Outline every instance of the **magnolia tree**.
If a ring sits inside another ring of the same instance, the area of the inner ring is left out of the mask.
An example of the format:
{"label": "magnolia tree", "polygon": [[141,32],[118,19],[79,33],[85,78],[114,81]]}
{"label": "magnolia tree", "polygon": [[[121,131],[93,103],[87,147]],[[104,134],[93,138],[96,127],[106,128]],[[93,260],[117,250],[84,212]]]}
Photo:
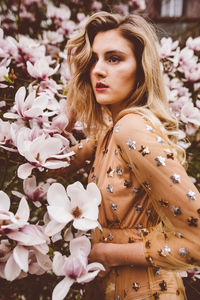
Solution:
{"label": "magnolia tree", "polygon": [[[104,267],[97,263],[88,264],[88,255],[90,251],[90,231],[97,227],[101,228],[98,222],[98,207],[101,201],[101,195],[95,183],[88,184],[86,190],[77,178],[84,184],[87,173],[82,173],[68,180],[57,182],[55,178],[45,179],[45,171],[49,169],[57,169],[70,166],[71,157],[75,154],[70,150],[70,146],[77,143],[80,136],[84,136],[81,125],[77,122],[73,130],[69,131],[66,107],[67,98],[66,85],[70,77],[66,61],[65,47],[67,40],[81,30],[88,17],[88,13],[110,9],[106,3],[95,1],[68,1],[67,6],[65,1],[28,0],[1,2],[0,57],[0,161],[1,165],[0,192],[0,276],[5,284],[12,281],[12,286],[19,286],[21,281],[26,280],[27,275],[34,276],[35,281],[45,275],[51,276],[50,293],[45,296],[40,294],[40,299],[64,299],[67,295],[68,299],[81,299],[81,284],[91,281]],[[200,64],[199,60],[200,46],[200,37],[194,38],[189,37],[183,46],[169,38],[163,38],[158,46],[171,112],[180,120],[179,142],[189,153],[189,173],[198,187],[200,174],[197,153],[200,142],[199,128],[200,122]],[[128,1],[115,1],[111,9],[123,14],[135,11],[140,14],[145,8],[145,0],[132,0]],[[9,295],[9,299],[27,299],[17,289]],[[8,299],[5,289],[1,293],[1,297]]]}

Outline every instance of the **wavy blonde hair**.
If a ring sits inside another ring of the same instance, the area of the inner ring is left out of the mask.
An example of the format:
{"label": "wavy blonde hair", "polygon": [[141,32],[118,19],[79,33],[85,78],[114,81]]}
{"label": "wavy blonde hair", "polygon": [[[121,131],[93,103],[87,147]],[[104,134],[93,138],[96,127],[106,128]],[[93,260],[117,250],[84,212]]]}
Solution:
{"label": "wavy blonde hair", "polygon": [[96,102],[90,81],[89,72],[91,67],[92,49],[92,43],[97,33],[114,29],[118,30],[122,36],[132,42],[134,46],[134,52],[137,62],[137,80],[136,87],[133,91],[127,104],[127,107],[118,114],[117,121],[126,114],[136,112],[148,118],[154,126],[158,126],[174,150],[180,162],[184,164],[185,158],[185,151],[177,145],[178,135],[178,121],[171,114],[165,92],[162,74],[160,68],[160,62],[156,45],[159,41],[152,25],[148,23],[145,19],[138,15],[134,15],[122,16],[118,14],[113,14],[106,12],[98,12],[90,17],[83,30],[80,34],[68,41],[67,46],[68,62],[71,73],[71,78],[68,85],[68,102],[73,110],[77,112],[79,119],[86,123],[88,132],[102,130],[102,126],[106,126],[105,117],[105,112],[109,113],[107,109]]}

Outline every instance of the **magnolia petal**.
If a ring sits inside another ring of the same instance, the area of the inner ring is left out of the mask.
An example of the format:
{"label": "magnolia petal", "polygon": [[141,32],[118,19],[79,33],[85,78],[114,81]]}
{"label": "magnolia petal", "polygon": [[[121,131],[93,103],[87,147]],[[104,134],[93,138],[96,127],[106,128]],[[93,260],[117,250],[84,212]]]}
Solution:
{"label": "magnolia petal", "polygon": [[40,115],[42,115],[43,112],[41,108],[37,107],[34,107],[30,108],[31,109],[25,111],[24,114],[25,117],[32,118],[36,117]]}
{"label": "magnolia petal", "polygon": [[93,280],[98,274],[100,270],[95,270],[97,271],[89,272],[84,274],[78,278],[77,277],[77,282],[80,283],[87,283]]}
{"label": "magnolia petal", "polygon": [[61,252],[56,251],[55,250],[54,255],[52,266],[53,272],[58,276],[63,276],[64,274],[63,267],[65,263],[66,259],[67,258],[60,253]]}
{"label": "magnolia petal", "polygon": [[47,254],[43,254],[38,251],[35,250],[34,253],[35,251],[36,258],[38,263],[40,267],[46,271],[50,270],[52,266],[52,262]]}
{"label": "magnolia petal", "polygon": [[70,243],[70,253],[75,256],[78,256],[80,253],[81,251],[81,255],[82,255],[86,257],[88,256],[91,250],[91,244],[89,239],[85,236],[80,236],[82,237],[74,238]]}
{"label": "magnolia petal", "polygon": [[77,181],[72,184],[68,185],[67,190],[67,194],[69,190],[69,194],[71,189],[73,190],[73,188],[78,188],[84,191],[85,191],[85,190],[81,182]]}
{"label": "magnolia petal", "polygon": [[25,164],[19,166],[18,171],[17,169],[17,174],[19,178],[24,179],[26,179],[30,174],[31,176],[31,174],[32,171],[35,167],[29,163],[25,163]]}
{"label": "magnolia petal", "polygon": [[64,228],[66,224],[64,223],[59,223],[54,220],[51,220],[47,225],[45,229],[45,234],[49,235],[47,236],[52,236],[58,233]]}
{"label": "magnolia petal", "polygon": [[4,116],[4,118],[13,119],[18,119],[19,117],[20,116],[14,113],[6,113],[2,116]]}
{"label": "magnolia petal", "polygon": [[59,223],[65,223],[65,225],[69,223],[73,218],[73,217],[70,213],[69,214],[67,210],[62,207],[52,206],[48,206],[47,208],[49,215],[51,218],[52,219],[58,222]]}
{"label": "magnolia petal", "polygon": [[2,191],[0,191],[0,208],[1,210],[5,210],[8,211],[10,207],[10,199],[6,193]]}
{"label": "magnolia petal", "polygon": [[57,284],[53,291],[52,298],[52,300],[63,300],[66,296],[71,286],[74,282],[74,280],[67,277],[64,278],[64,279]]}
{"label": "magnolia petal", "polygon": [[60,207],[68,209],[70,209],[70,203],[68,197],[66,193],[66,191],[63,185],[59,183],[53,183],[49,188],[47,194],[47,200],[50,205],[54,205]]}
{"label": "magnolia petal", "polygon": [[[86,201],[88,202],[83,203],[82,210],[82,215],[84,218],[96,221],[98,217],[98,207],[96,201],[91,201],[93,202]],[[73,204],[74,206],[74,203]]]}
{"label": "magnolia petal", "polygon": [[40,152],[41,160],[44,161],[48,158],[50,158],[52,154],[53,155],[57,154],[60,150],[62,146],[62,142],[61,140],[57,138],[51,137],[52,138],[45,139],[41,145],[34,145],[38,147],[38,152]]}
{"label": "magnolia petal", "polygon": [[25,247],[21,246],[20,247],[19,245],[15,247],[13,251],[13,256],[15,261],[19,267],[19,268],[25,272],[28,272],[28,260],[29,252]]}
{"label": "magnolia petal", "polygon": [[12,239],[22,243],[24,245],[28,246],[32,246],[42,244],[47,242],[48,237],[40,230],[39,226],[31,224],[27,224],[29,225],[25,225],[18,231],[12,232],[7,234],[8,237]]}
{"label": "magnolia petal", "polygon": [[44,164],[42,165],[45,167],[51,169],[55,169],[68,167],[70,164],[68,162],[64,161],[53,160],[49,160]]}
{"label": "magnolia petal", "polygon": [[105,271],[105,270],[104,266],[100,263],[95,262],[93,263],[88,264],[87,268],[86,266],[86,271],[88,272],[98,270]]}
{"label": "magnolia petal", "polygon": [[36,78],[36,75],[34,67],[31,62],[27,61],[26,65],[27,63],[27,70],[30,75],[34,78]]}
{"label": "magnolia petal", "polygon": [[98,222],[96,221],[83,218],[81,219],[75,219],[73,223],[73,226],[77,229],[87,231],[91,229],[93,229],[97,227],[98,227]]}
{"label": "magnolia petal", "polygon": [[5,270],[4,271],[5,277],[8,281],[12,281],[16,279],[20,274],[21,270],[15,261],[13,257],[13,255],[11,255],[8,260],[5,266]]}
{"label": "magnolia petal", "polygon": [[29,206],[24,196],[20,201],[17,211],[15,215],[16,218],[19,218],[20,222],[22,222],[26,223],[28,220],[30,215],[30,211]]}
{"label": "magnolia petal", "polygon": [[93,199],[96,200],[98,206],[99,204],[100,206],[101,200],[101,194],[99,189],[95,183],[92,182],[87,185],[87,190],[88,194],[92,200]]}
{"label": "magnolia petal", "polygon": [[42,96],[37,96],[39,97],[35,98],[34,104],[33,102],[33,107],[38,107],[42,109],[42,110],[46,109],[46,108],[48,104],[48,97],[44,95],[40,95]]}
{"label": "magnolia petal", "polygon": [[21,115],[23,114],[24,99],[25,99],[26,94],[26,90],[24,86],[23,86],[19,88],[15,95],[15,101],[17,108],[18,113]]}

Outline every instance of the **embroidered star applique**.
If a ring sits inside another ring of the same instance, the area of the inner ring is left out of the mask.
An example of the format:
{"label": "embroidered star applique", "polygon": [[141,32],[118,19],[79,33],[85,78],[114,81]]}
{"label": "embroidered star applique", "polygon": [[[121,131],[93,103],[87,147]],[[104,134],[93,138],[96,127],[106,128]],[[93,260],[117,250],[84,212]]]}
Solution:
{"label": "embroidered star applique", "polygon": [[140,284],[137,282],[133,282],[132,288],[137,292],[140,288]]}
{"label": "embroidered star applique", "polygon": [[130,139],[125,143],[128,145],[129,150],[132,150],[130,149],[135,150],[136,148],[136,141],[130,140]]}
{"label": "embroidered star applique", "polygon": [[113,203],[110,204],[112,205],[110,205],[112,210],[117,210],[117,204]]}
{"label": "embroidered star applique", "polygon": [[114,126],[114,131],[117,132],[119,132],[120,126],[121,125],[117,124]]}
{"label": "embroidered star applique", "polygon": [[181,176],[175,173],[170,177],[172,179],[173,183],[180,183],[181,182],[180,177]]}
{"label": "embroidered star applique", "polygon": [[157,166],[166,166],[165,162],[165,158],[161,156],[159,156],[155,158],[156,162],[157,162]]}
{"label": "embroidered star applique", "polygon": [[186,248],[179,248],[179,254],[184,257],[185,257],[189,254]]}
{"label": "embroidered star applique", "polygon": [[122,174],[122,168],[117,167],[116,170],[117,175],[121,176]]}
{"label": "embroidered star applique", "polygon": [[156,139],[158,143],[163,143],[163,139],[159,136],[157,136]]}
{"label": "embroidered star applique", "polygon": [[190,191],[187,193],[188,198],[191,200],[196,200],[196,197],[195,194],[196,196],[195,192],[191,191],[193,190],[188,190]]}
{"label": "embroidered star applique", "polygon": [[147,125],[146,126],[146,130],[150,132],[154,132],[153,128],[151,126]]}
{"label": "embroidered star applique", "polygon": [[138,151],[144,156],[148,154],[150,154],[149,148],[146,146],[141,145],[141,149],[139,150]]}
{"label": "embroidered star applique", "polygon": [[172,206],[172,210],[174,214],[174,216],[181,215],[182,213],[180,208],[178,207]]}
{"label": "embroidered star applique", "polygon": [[114,189],[112,185],[108,184],[107,189],[106,187],[107,192],[112,193],[113,193],[113,192]]}
{"label": "embroidered star applique", "polygon": [[171,250],[168,246],[169,245],[165,245],[162,249],[158,251],[159,255],[165,257],[168,255],[170,255],[168,254],[172,251]]}
{"label": "embroidered star applique", "polygon": [[115,171],[115,170],[110,167],[109,168],[107,172],[108,177],[113,177],[113,175]]}

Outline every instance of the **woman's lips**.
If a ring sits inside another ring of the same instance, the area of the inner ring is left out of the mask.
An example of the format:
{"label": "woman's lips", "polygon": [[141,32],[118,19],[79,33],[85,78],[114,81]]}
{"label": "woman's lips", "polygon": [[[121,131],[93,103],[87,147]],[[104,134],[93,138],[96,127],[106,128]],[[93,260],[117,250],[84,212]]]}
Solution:
{"label": "woman's lips", "polygon": [[104,91],[108,89],[108,86],[101,82],[97,82],[96,85],[95,90],[98,91]]}

